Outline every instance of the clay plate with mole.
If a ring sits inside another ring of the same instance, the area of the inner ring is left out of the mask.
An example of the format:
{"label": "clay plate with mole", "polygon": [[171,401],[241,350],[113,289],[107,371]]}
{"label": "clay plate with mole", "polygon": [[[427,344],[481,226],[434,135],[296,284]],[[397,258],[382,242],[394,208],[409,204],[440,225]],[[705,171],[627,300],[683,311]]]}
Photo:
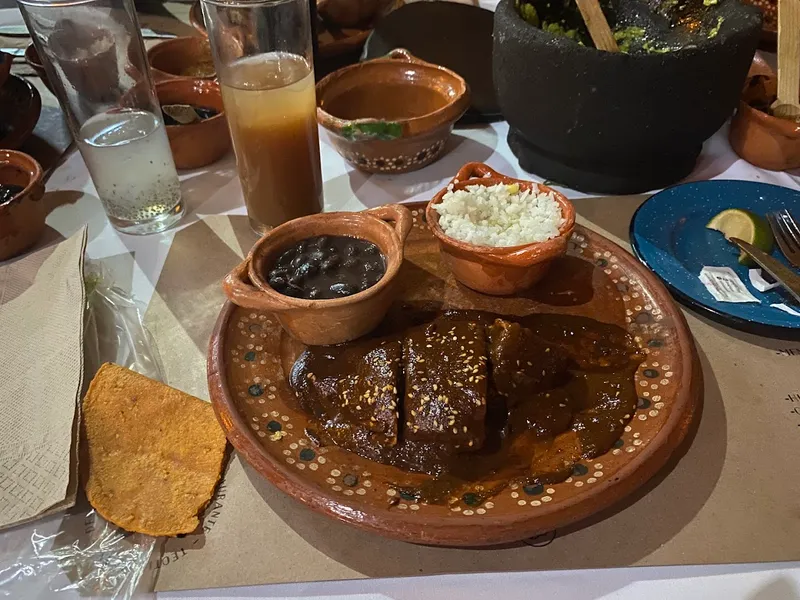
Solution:
{"label": "clay plate with mole", "polygon": [[567,480],[553,485],[520,485],[513,482],[489,498],[467,493],[450,505],[423,504],[396,482],[408,481],[409,474],[387,465],[372,462],[335,446],[317,447],[304,433],[310,421],[298,406],[286,379],[294,361],[304,347],[287,336],[272,315],[239,308],[229,303],[223,307],[209,345],[208,380],[213,406],[230,442],[255,469],[284,492],[318,512],[384,536],[415,543],[457,546],[485,546],[518,541],[584,519],[620,501],[658,472],[684,440],[701,401],[702,376],[695,348],[683,317],[660,282],[629,253],[595,233],[576,225],[567,254],[534,289],[514,297],[488,297],[457,284],[441,260],[438,244],[424,220],[424,205],[411,205],[415,222],[406,243],[405,262],[399,274],[397,304],[480,310],[519,316],[536,312],[584,316],[626,328],[646,357],[634,375],[639,404],[621,438],[603,455],[577,463]]}

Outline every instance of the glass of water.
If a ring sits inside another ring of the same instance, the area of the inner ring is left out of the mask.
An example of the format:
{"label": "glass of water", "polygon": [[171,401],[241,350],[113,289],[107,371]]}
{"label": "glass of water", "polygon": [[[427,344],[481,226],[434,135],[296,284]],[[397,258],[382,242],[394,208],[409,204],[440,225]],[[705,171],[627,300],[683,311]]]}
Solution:
{"label": "glass of water", "polygon": [[160,108],[148,68],[138,21],[132,0],[17,0],[52,86],[67,116],[68,123],[111,223],[117,230],[129,234],[144,234],[161,232],[180,220],[184,211],[179,182]]}

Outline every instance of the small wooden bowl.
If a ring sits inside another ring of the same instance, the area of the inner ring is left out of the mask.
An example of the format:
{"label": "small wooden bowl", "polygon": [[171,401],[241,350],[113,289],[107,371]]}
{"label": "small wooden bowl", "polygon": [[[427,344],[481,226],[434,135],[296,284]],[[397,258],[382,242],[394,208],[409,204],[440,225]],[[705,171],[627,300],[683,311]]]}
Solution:
{"label": "small wooden bowl", "polygon": [[571,202],[562,194],[543,185],[528,181],[514,179],[500,174],[484,164],[474,162],[466,164],[451,182],[455,190],[462,190],[471,185],[493,186],[499,184],[518,184],[521,190],[552,192],[556,200],[560,205],[565,222],[560,228],[560,236],[546,241],[508,247],[496,247],[476,245],[460,241],[447,236],[439,225],[439,214],[432,206],[441,202],[449,187],[441,190],[426,206],[426,219],[434,235],[438,239],[443,260],[458,281],[467,287],[485,294],[501,296],[513,294],[530,288],[544,276],[554,260],[566,253],[567,244],[575,225],[575,209]]}
{"label": "small wooden bowl", "polygon": [[[342,212],[318,214],[292,220],[266,233],[254,246],[246,259],[225,277],[222,287],[229,299],[238,306],[250,309],[273,312],[284,330],[291,336],[308,345],[332,345],[355,339],[373,330],[384,317],[394,298],[395,280],[403,261],[404,243],[413,223],[410,211],[401,205],[386,205],[360,212]],[[268,284],[265,275],[277,257],[296,242],[319,235],[345,235],[367,240],[377,245],[386,260],[386,273],[376,284],[365,290],[344,298],[320,300],[301,299],[280,294]]]}
{"label": "small wooden bowl", "polygon": [[43,171],[38,162],[26,154],[10,150],[0,150],[0,184],[10,184],[22,186],[24,189],[10,200],[0,205],[0,261],[6,260],[21,253],[35,244],[43,232],[47,214],[42,198],[44,194]]}
{"label": "small wooden bowl", "polygon": [[800,123],[775,117],[756,107],[768,108],[777,97],[777,79],[774,75],[758,74],[748,79],[740,101],[738,110],[731,123],[729,138],[732,147],[739,156],[751,164],[764,169],[779,171],[800,168]]}
{"label": "small wooden bowl", "polygon": [[[207,37],[197,36],[188,36],[166,40],[155,45],[147,51],[147,58],[154,77],[157,81],[173,79],[216,79],[216,73],[213,68],[213,60],[209,41]],[[209,74],[202,76],[187,74],[187,70],[211,63],[212,68]]]}
{"label": "small wooden bowl", "polygon": [[232,147],[220,88],[218,82],[202,79],[172,79],[156,83],[156,91],[160,104],[185,104],[217,110],[219,114],[199,122],[183,125],[167,125],[166,128],[177,169],[194,169],[208,165],[220,159]]}
{"label": "small wooden bowl", "polygon": [[385,58],[370,60],[338,70],[321,80],[316,86],[318,122],[330,133],[334,148],[357,169],[372,173],[401,173],[417,170],[437,160],[443,153],[454,123],[464,114],[470,103],[469,89],[463,78],[446,68],[428,63],[414,57],[404,49],[396,49]]}
{"label": "small wooden bowl", "polygon": [[41,97],[36,89],[29,81],[11,74],[0,89],[0,148],[17,150],[31,135],[38,121],[41,111]]}

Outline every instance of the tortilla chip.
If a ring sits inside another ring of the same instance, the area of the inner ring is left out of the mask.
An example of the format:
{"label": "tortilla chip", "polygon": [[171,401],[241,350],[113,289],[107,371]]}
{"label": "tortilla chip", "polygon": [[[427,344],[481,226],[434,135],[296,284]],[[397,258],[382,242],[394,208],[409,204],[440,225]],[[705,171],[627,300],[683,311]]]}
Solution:
{"label": "tortilla chip", "polygon": [[220,477],[226,445],[226,438],[217,421],[210,404],[122,367],[107,362],[97,372],[83,401],[84,437],[88,451],[88,477],[85,487],[88,500],[101,516],[125,530],[156,536],[173,536],[194,531],[199,525],[199,514],[209,502]]}

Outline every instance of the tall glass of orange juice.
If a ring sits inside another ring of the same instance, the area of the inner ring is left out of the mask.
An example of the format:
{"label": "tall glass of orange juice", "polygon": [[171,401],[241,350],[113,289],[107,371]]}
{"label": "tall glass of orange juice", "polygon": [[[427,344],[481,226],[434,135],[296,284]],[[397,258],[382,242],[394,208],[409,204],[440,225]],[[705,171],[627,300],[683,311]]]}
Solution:
{"label": "tall glass of orange juice", "polygon": [[318,212],[322,209],[322,188],[312,50],[312,36],[308,0],[201,0],[219,80],[236,158],[238,172],[251,225],[257,232],[262,232],[294,218]]}

